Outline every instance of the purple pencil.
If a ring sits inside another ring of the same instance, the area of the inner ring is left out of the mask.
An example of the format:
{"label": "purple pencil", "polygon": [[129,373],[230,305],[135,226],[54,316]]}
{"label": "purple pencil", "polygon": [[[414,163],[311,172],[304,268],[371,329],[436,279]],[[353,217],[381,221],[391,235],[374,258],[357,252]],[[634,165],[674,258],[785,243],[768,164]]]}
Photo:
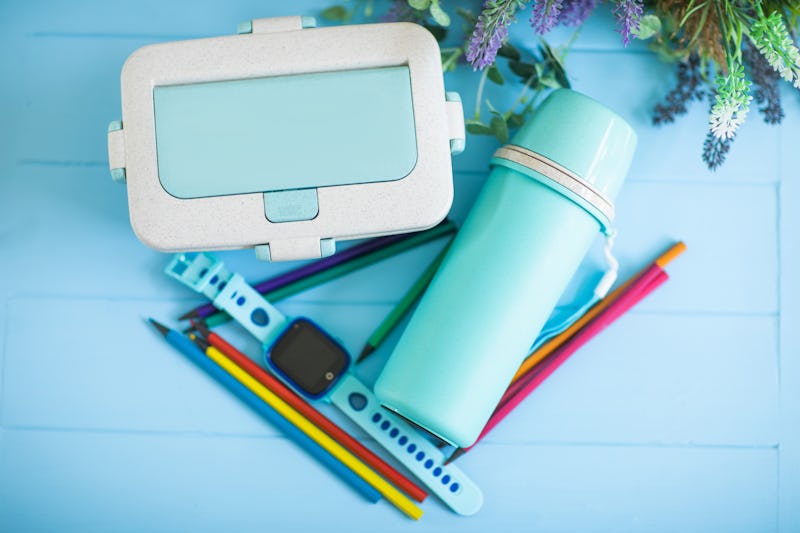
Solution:
{"label": "purple pencil", "polygon": [[[368,240],[325,258],[320,259],[256,284],[254,287],[259,293],[264,294],[273,291],[322,271],[365,255],[393,244],[413,237],[417,233],[407,233],[380,237]],[[180,320],[193,319],[203,319],[219,311],[210,303],[206,303],[186,313],[179,318]],[[445,219],[439,226],[453,224]]]}

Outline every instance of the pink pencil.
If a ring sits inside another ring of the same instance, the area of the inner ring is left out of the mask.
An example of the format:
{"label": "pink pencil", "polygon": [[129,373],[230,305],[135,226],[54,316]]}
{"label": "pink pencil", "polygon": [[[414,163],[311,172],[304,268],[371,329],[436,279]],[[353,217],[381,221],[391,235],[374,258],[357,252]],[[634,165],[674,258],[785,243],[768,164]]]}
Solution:
{"label": "pink pencil", "polygon": [[[620,296],[596,317],[559,348],[534,367],[525,375],[510,385],[499,402],[495,412],[517,396],[521,390],[527,387],[528,383],[536,373],[541,371],[543,367],[548,366],[548,362],[558,358],[559,354],[566,350],[571,354],[623,314],[639,301],[657,287],[651,285],[659,277],[666,274],[657,264],[653,263],[619,295]],[[572,342],[585,335],[584,341],[578,341],[578,345],[574,348],[569,348]]]}
{"label": "pink pencil", "polygon": [[[594,319],[556,351],[531,370],[528,374],[513,384],[506,392],[478,438],[476,444],[501,421],[523,400],[545,380],[578,349],[666,281],[669,277],[659,265],[653,264],[612,303]],[[449,463],[472,447],[459,449],[448,461]]]}

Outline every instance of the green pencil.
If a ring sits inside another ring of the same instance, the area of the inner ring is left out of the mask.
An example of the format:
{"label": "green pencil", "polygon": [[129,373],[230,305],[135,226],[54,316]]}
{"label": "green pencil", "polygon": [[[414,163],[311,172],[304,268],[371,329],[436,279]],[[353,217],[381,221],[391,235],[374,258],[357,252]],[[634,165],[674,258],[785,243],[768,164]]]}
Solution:
{"label": "green pencil", "polygon": [[[443,236],[453,234],[456,230],[456,226],[449,221],[417,234],[413,236],[347,262],[340,264],[264,294],[265,298],[273,303],[332,280],[400,253]],[[227,313],[217,312],[207,317],[204,321],[207,327],[212,328],[229,321],[230,317]]]}
{"label": "green pencil", "polygon": [[385,318],[371,335],[356,362],[359,363],[376,350],[389,334],[409,311],[414,304],[424,292],[438,270],[450,246],[452,239],[435,258],[391,312]]}

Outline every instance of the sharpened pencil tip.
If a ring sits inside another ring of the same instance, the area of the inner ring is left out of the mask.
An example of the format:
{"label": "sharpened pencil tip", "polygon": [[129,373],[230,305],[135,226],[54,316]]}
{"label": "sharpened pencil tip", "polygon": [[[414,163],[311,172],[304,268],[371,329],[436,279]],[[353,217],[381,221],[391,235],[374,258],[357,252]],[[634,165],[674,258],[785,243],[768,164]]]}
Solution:
{"label": "sharpened pencil tip", "polygon": [[152,318],[148,318],[149,322],[154,326],[165,336],[169,333],[170,329],[164,325]]}
{"label": "sharpened pencil tip", "polygon": [[188,312],[180,316],[179,316],[178,320],[187,320],[199,318],[199,314],[197,310],[196,309]]}
{"label": "sharpened pencil tip", "polygon": [[375,351],[375,347],[369,344],[366,344],[356,361],[356,364],[360,363],[363,360]]}
{"label": "sharpened pencil tip", "polygon": [[447,465],[451,463],[466,452],[467,451],[463,448],[457,448],[444,463],[444,465]]}
{"label": "sharpened pencil tip", "polygon": [[197,320],[193,319],[190,322],[192,330],[197,332],[204,337],[208,337],[210,333],[210,330],[202,319]]}

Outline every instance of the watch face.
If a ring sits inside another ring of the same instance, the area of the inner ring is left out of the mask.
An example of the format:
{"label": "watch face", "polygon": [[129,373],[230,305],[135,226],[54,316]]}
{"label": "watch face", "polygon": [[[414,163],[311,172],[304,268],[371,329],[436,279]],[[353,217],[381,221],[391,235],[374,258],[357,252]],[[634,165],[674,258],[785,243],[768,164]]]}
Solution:
{"label": "watch face", "polygon": [[274,344],[268,355],[270,363],[299,390],[309,396],[314,397],[322,396],[334,384],[349,365],[349,356],[341,346],[311,321],[304,319],[296,319]]}

